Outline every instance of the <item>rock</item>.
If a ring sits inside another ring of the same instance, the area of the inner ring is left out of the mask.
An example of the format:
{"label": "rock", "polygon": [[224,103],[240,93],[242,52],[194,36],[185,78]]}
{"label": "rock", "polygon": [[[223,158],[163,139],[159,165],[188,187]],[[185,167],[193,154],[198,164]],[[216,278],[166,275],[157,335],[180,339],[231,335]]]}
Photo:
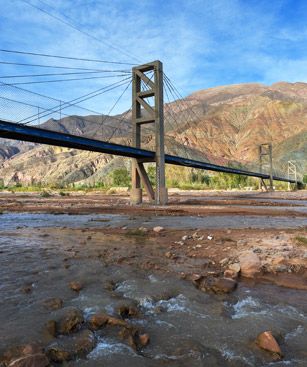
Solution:
{"label": "rock", "polygon": [[274,265],[278,265],[282,264],[285,260],[285,258],[281,256],[277,257],[276,257],[271,260],[272,264]]}
{"label": "rock", "polygon": [[59,309],[63,307],[63,303],[62,299],[58,298],[51,298],[43,301],[43,305],[46,309],[51,310],[55,310]]}
{"label": "rock", "polygon": [[[44,367],[49,366],[49,360],[43,352],[42,348],[37,345],[33,344],[23,345],[14,347],[5,352],[2,359],[3,366],[16,367]],[[1,361],[0,364],[1,366]]]}
{"label": "rock", "polygon": [[45,354],[41,353],[37,354],[35,354],[22,357],[12,361],[8,366],[9,367],[45,367],[49,366],[49,361]]}
{"label": "rock", "polygon": [[213,236],[212,235],[208,235],[207,238],[208,240],[212,240],[213,238]]}
{"label": "rock", "polygon": [[212,292],[218,294],[225,293],[229,293],[235,290],[237,286],[237,282],[234,280],[229,278],[219,277],[214,277],[210,276],[212,277],[203,278],[197,285],[197,281],[195,286],[198,286],[200,290]]}
{"label": "rock", "polygon": [[74,291],[79,292],[83,287],[81,283],[76,281],[73,281],[69,283],[70,290],[71,288]]}
{"label": "rock", "polygon": [[241,271],[242,276],[248,277],[252,277],[259,273],[260,273],[261,267],[261,262],[258,256],[252,251],[246,251],[239,255],[239,260]]}
{"label": "rock", "polygon": [[144,227],[139,227],[138,230],[142,232],[147,233],[148,232],[148,228]]}
{"label": "rock", "polygon": [[118,336],[128,344],[133,350],[137,350],[137,343],[136,338],[137,340],[137,329],[133,328],[129,329],[125,328],[122,328],[118,334]]}
{"label": "rock", "polygon": [[23,286],[21,290],[23,293],[28,294],[32,292],[33,288],[33,286],[31,285],[26,285],[24,286]]}
{"label": "rock", "polygon": [[225,278],[236,279],[238,278],[238,273],[233,271],[234,270],[226,269],[223,274]]}
{"label": "rock", "polygon": [[159,233],[163,231],[164,229],[165,228],[161,226],[157,226],[153,228],[153,231],[157,233]]}
{"label": "rock", "polygon": [[141,346],[145,346],[149,344],[150,338],[148,334],[142,334],[140,335],[139,336],[139,341],[141,345]]}
{"label": "rock", "polygon": [[95,337],[93,333],[89,330],[82,330],[77,333],[70,336],[65,336],[56,340],[48,345],[46,348],[46,354],[53,362],[60,363],[79,357],[85,356],[88,353],[95,347]]}
{"label": "rock", "polygon": [[84,321],[83,316],[80,310],[74,307],[67,307],[58,311],[56,317],[57,332],[61,334],[68,334],[78,329],[83,322]]}
{"label": "rock", "polygon": [[224,271],[224,277],[226,278],[237,279],[241,269],[239,263],[234,263],[227,266],[229,267]]}
{"label": "rock", "polygon": [[230,264],[228,267],[228,269],[233,271],[237,273],[239,273],[241,269],[241,268],[239,263],[232,263],[234,264]]}
{"label": "rock", "polygon": [[280,348],[278,344],[271,331],[265,331],[258,335],[256,339],[256,343],[260,348],[270,352],[276,355],[280,358],[282,357],[282,353]]}
{"label": "rock", "polygon": [[222,266],[226,265],[229,260],[229,258],[225,258],[223,259],[219,262],[221,266]]}
{"label": "rock", "polygon": [[189,236],[188,235],[184,235],[182,238],[182,241],[185,241],[189,239]]}
{"label": "rock", "polygon": [[56,335],[57,329],[56,325],[56,321],[52,320],[48,320],[45,326],[46,333],[47,332],[50,336],[55,337]]}
{"label": "rock", "polygon": [[180,245],[181,246],[185,244],[183,241],[176,241],[173,243]]}
{"label": "rock", "polygon": [[172,257],[172,253],[169,251],[165,253],[165,257],[170,258]]}
{"label": "rock", "polygon": [[108,320],[107,324],[113,326],[121,326],[125,328],[129,328],[131,327],[126,321],[115,318],[110,316],[108,319]]}
{"label": "rock", "polygon": [[110,317],[109,315],[103,313],[100,313],[92,315],[88,321],[89,325],[92,330],[97,330],[107,324]]}
{"label": "rock", "polygon": [[237,285],[237,283],[235,280],[227,278],[221,277],[223,278],[217,278],[215,282],[213,284],[211,288],[214,293],[228,293],[232,292],[236,289]]}
{"label": "rock", "polygon": [[276,272],[286,272],[288,271],[288,267],[285,265],[279,265],[275,268]]}
{"label": "rock", "polygon": [[198,232],[194,232],[192,235],[192,238],[195,240],[199,237]]}
{"label": "rock", "polygon": [[135,317],[138,315],[138,310],[135,306],[131,305],[121,305],[117,308],[117,312],[122,318]]}

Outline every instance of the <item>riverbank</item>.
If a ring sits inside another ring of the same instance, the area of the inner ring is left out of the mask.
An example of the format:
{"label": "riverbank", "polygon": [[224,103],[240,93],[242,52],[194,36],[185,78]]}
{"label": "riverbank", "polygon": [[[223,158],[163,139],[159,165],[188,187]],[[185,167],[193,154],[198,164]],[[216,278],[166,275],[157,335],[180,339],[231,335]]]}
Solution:
{"label": "riverbank", "polygon": [[[254,342],[260,332],[270,329],[277,338],[285,357],[277,366],[304,366],[306,359],[304,330],[307,326],[307,296],[306,193],[218,193],[207,195],[199,193],[173,193],[170,198],[170,205],[165,208],[157,208],[153,206],[131,207],[125,194],[109,197],[98,194],[42,197],[36,194],[1,194],[0,250],[1,300],[1,353],[5,367],[23,353],[18,348],[11,352],[12,346],[36,345],[42,362],[56,365],[61,359],[72,366],[161,366],[167,364],[177,366],[202,366],[205,362],[211,366],[268,366],[274,359],[272,355],[259,349]],[[71,330],[64,330],[61,318],[70,316],[76,321]]]}

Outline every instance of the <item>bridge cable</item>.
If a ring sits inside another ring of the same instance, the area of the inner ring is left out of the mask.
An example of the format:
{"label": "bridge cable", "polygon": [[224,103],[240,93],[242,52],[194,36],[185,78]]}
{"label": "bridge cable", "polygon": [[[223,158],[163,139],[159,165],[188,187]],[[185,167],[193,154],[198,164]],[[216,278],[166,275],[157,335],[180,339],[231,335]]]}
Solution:
{"label": "bridge cable", "polygon": [[70,67],[58,65],[50,65],[40,64],[24,63],[16,62],[4,61],[0,61],[0,64],[8,65],[25,66],[33,67],[50,68],[56,69],[75,70],[93,71],[102,72],[124,72],[131,73],[131,71],[127,70],[109,70],[99,69],[80,67]]}
{"label": "bridge cable", "polygon": [[90,80],[101,79],[114,78],[118,77],[127,76],[126,74],[121,74],[117,75],[113,75],[101,76],[94,77],[76,78],[65,79],[47,80],[35,81],[19,82],[15,82],[9,84],[13,86],[20,85],[39,84],[57,83],[66,82],[77,81]]}
{"label": "bridge cable", "polygon": [[[126,80],[115,83],[103,88],[100,88],[100,91],[94,94],[89,95],[86,97],[80,97],[76,99],[69,102],[60,103],[60,104],[57,108],[59,109],[56,111],[52,110],[54,111],[45,114],[41,117],[45,117],[52,114],[52,113],[61,111],[61,109],[65,109],[69,107],[78,107],[85,110],[89,110],[79,105],[79,102],[80,103],[93,98],[110,91],[123,85],[124,85],[130,81]],[[33,119],[24,123],[26,124],[30,123],[36,120],[36,118]],[[26,119],[31,118],[30,116]],[[76,104],[75,100],[77,100]]]}
{"label": "bridge cable", "polygon": [[112,72],[120,72],[128,74],[132,74],[130,72],[110,70],[111,71],[93,71],[75,72],[55,73],[34,74],[10,75],[4,76],[0,76],[0,79],[5,79],[24,78],[40,77],[49,76],[62,76],[79,75],[98,74]]}
{"label": "bridge cable", "polygon": [[127,65],[132,66],[136,64],[134,64],[122,62],[110,61],[97,59],[81,58],[76,57],[59,55],[55,55],[40,53],[26,51],[10,50],[4,49],[0,49],[0,52],[9,53],[19,54],[26,55],[43,57],[52,58],[63,59],[79,61],[88,62],[101,63],[112,64]]}
{"label": "bridge cable", "polygon": [[[104,93],[117,87],[127,82],[131,79],[130,77],[121,80],[99,89],[74,99],[70,102],[65,102],[66,106],[67,104],[69,105],[65,107],[71,106],[75,106],[78,104],[72,102],[77,102],[79,103]],[[10,84],[6,83],[0,81],[0,85],[11,87],[12,87],[18,90],[40,96],[40,97],[47,98],[47,99],[62,103],[60,100],[35,92],[16,86],[11,86]],[[36,114],[31,116],[30,116],[23,120],[16,122],[19,123],[32,117],[35,117],[35,119],[31,121],[26,122],[29,123],[36,120]],[[91,112],[94,112],[90,110],[80,106],[77,106]],[[61,108],[64,105],[60,105]],[[49,114],[49,115],[53,113],[54,111]]]}
{"label": "bridge cable", "polygon": [[[123,50],[97,37],[92,35],[88,32],[84,31],[72,23],[64,20],[57,16],[38,6],[33,4],[29,1],[25,0],[19,0],[34,8],[44,13],[50,17],[59,21],[64,24],[93,39],[96,41],[101,43],[125,55],[138,61],[139,62],[137,58]],[[44,2],[39,0],[39,1],[54,10],[54,8],[48,4]],[[67,16],[62,13],[59,13],[63,16],[71,21],[74,21],[69,17]]]}

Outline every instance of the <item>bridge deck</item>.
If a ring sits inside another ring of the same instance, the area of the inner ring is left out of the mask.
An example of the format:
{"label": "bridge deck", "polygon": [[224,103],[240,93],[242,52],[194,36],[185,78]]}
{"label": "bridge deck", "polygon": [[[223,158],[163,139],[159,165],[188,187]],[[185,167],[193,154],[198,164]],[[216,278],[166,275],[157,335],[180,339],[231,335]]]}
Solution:
{"label": "bridge deck", "polygon": [[[155,153],[151,151],[97,140],[43,129],[36,127],[23,125],[1,120],[0,121],[0,137],[4,138],[58,146],[77,149],[97,152],[109,154],[140,159],[146,161],[154,161]],[[191,167],[199,169],[250,176],[265,179],[269,179],[269,174],[254,172],[228,167],[208,163],[171,155],[165,155],[165,162],[168,164]],[[295,183],[295,180],[273,176],[273,180]]]}

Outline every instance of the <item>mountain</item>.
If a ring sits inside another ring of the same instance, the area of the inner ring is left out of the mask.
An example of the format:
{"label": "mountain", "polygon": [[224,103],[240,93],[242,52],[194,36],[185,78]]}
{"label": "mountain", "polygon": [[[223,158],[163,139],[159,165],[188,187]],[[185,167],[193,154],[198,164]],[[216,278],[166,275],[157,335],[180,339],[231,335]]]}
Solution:
{"label": "mountain", "polygon": [[[258,156],[258,144],[272,142],[275,168],[284,169],[288,160],[296,160],[300,172],[307,172],[307,83],[291,83],[281,82],[268,86],[256,83],[222,86],[198,91],[183,99],[165,105],[165,137],[166,151],[171,154],[180,155],[208,161],[218,164],[226,164],[240,162],[245,166],[256,169]],[[36,182],[49,183],[96,182],[102,179],[115,167],[128,166],[128,160],[91,152],[86,152],[69,149],[9,141],[2,139],[0,143],[0,176],[6,184],[19,182],[24,183]],[[64,118],[60,121],[51,119],[39,126],[43,128],[82,136],[111,141],[131,146],[131,114],[127,112],[116,116],[72,116]],[[154,130],[146,127],[142,144],[145,149],[154,149]]]}

